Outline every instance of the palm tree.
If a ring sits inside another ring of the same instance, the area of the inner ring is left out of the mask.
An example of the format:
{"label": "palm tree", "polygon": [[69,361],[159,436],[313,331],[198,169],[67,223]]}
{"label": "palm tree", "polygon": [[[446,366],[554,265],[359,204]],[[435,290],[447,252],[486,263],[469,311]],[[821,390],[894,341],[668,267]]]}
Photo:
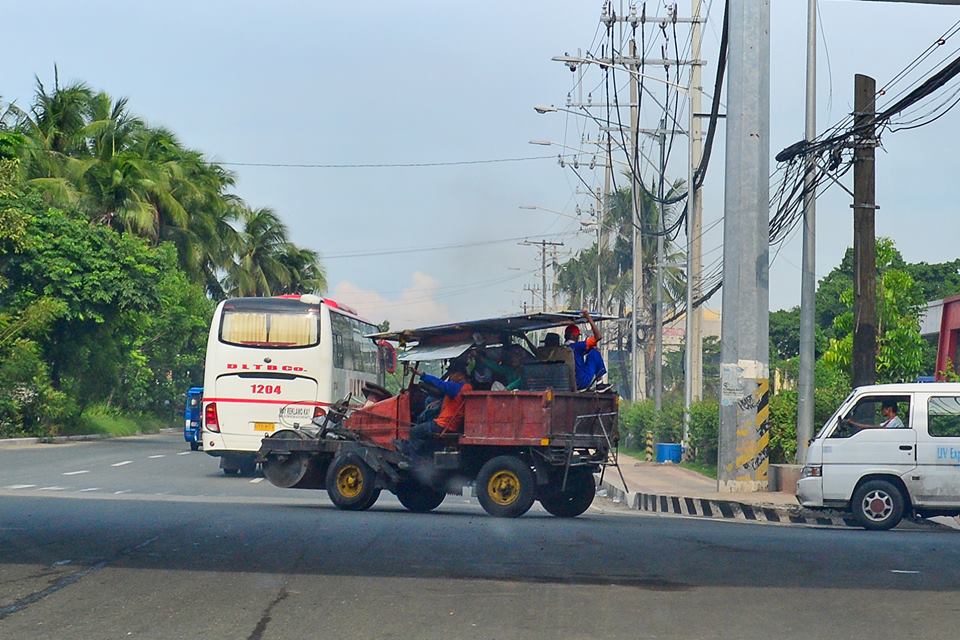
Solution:
{"label": "palm tree", "polygon": [[300,248],[289,242],[285,252],[281,254],[280,261],[286,268],[289,274],[289,283],[285,286],[280,288],[276,293],[322,293],[327,287],[326,276],[317,252],[306,248]]}
{"label": "palm tree", "polygon": [[288,246],[286,227],[272,209],[266,208],[255,209],[243,206],[240,210],[238,217],[241,227],[239,234],[239,244],[235,263],[230,266],[225,284],[225,290],[236,296],[269,296],[289,286],[291,282],[290,272],[282,260]]}

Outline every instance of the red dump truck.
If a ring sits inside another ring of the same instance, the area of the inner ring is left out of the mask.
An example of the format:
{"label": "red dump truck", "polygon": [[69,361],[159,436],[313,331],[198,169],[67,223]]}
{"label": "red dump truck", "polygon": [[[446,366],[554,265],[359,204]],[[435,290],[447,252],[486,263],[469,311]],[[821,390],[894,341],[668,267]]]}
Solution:
{"label": "red dump truck", "polygon": [[[575,517],[590,507],[595,495],[594,474],[617,464],[618,422],[618,395],[610,389],[602,392],[570,390],[568,363],[533,361],[523,364],[519,391],[465,391],[463,433],[445,433],[434,441],[429,459],[410,458],[398,450],[398,444],[408,438],[409,431],[433,390],[411,379],[396,396],[372,384],[365,387],[366,402],[361,407],[348,398],[328,408],[324,416],[305,426],[280,430],[263,440],[259,455],[267,480],[281,488],[326,489],[335,506],[349,511],[371,508],[383,489],[393,492],[408,510],[425,513],[439,506],[448,493],[460,494],[470,484],[482,507],[492,516],[515,517],[525,514],[537,499],[548,512],[559,517]],[[372,335],[369,339],[398,343],[405,374],[410,363],[453,360],[478,349],[494,351],[520,339],[528,342],[527,333],[563,326],[580,318],[576,312],[529,314]]]}

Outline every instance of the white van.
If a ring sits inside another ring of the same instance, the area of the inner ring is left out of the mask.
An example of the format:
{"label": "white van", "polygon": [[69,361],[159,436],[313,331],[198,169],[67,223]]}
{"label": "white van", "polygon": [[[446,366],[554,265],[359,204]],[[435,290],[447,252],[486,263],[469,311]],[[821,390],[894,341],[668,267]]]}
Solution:
{"label": "white van", "polygon": [[960,515],[960,383],[920,383],[866,386],[855,389],[823,427],[811,443],[797,488],[797,498],[804,507],[850,509],[864,528],[881,530],[895,527],[904,516],[913,513],[925,517],[940,515]]}

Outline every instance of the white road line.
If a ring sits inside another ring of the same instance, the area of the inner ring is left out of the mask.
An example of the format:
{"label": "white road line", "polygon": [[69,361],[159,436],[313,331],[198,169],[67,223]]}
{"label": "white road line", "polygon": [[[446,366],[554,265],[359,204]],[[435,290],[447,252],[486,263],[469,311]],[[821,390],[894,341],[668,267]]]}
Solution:
{"label": "white road line", "polygon": [[49,486],[45,487],[42,487],[37,490],[41,491],[61,491],[66,489],[66,487],[58,486]]}
{"label": "white road line", "polygon": [[128,460],[110,465],[113,467],[118,467],[123,466],[129,464],[130,464],[134,461]]}
{"label": "white road line", "polygon": [[93,487],[89,488],[81,489],[80,492],[90,492],[99,490],[100,489],[96,487]]}
{"label": "white road line", "polygon": [[87,470],[77,470],[79,471],[65,472],[61,475],[67,476],[71,476],[89,473],[89,471]]}
{"label": "white road line", "polygon": [[115,491],[114,494],[114,495],[118,495],[128,493],[131,491],[129,490],[123,490],[119,491]]}
{"label": "white road line", "polygon": [[149,459],[154,459],[161,458],[165,457],[165,454],[160,454],[156,455],[153,455],[149,456]]}
{"label": "white road line", "polygon": [[176,455],[189,455],[193,452],[191,451],[186,451],[182,452],[180,452]]}
{"label": "white road line", "polygon": [[12,485],[9,485],[4,488],[8,489],[24,489],[36,487],[36,485],[32,484],[16,484]]}
{"label": "white road line", "polygon": [[920,571],[912,570],[890,570],[891,573],[898,574],[909,574],[911,575],[920,573]]}
{"label": "white road line", "polygon": [[250,483],[254,484],[262,482],[265,479],[261,477],[259,477],[252,480],[250,480]]}

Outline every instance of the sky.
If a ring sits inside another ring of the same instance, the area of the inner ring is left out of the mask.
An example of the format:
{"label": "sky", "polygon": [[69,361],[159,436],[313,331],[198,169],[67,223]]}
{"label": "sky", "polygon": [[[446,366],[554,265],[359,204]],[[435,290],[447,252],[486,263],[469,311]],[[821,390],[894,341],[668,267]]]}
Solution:
{"label": "sky", "polygon": [[[0,97],[28,105],[38,77],[50,86],[56,63],[62,83],[78,80],[128,100],[131,109],[152,123],[173,129],[185,144],[220,162],[310,164],[421,163],[550,156],[541,160],[435,167],[354,169],[230,166],[237,176],[236,192],[253,206],[272,206],[288,225],[293,241],[321,252],[332,296],[374,321],[389,319],[394,327],[442,322],[518,311],[539,282],[539,252],[519,239],[562,241],[557,254],[564,259],[590,243],[591,236],[578,231],[577,205],[585,212],[593,201],[569,166],[561,167],[554,157],[564,148],[529,144],[532,139],[582,148],[581,133],[597,131],[582,118],[562,113],[536,114],[533,105],[563,105],[578,76],[550,57],[596,47],[601,1],[375,2],[205,1],[124,2],[47,0],[42,12],[26,2],[5,7],[5,49],[17,53],[0,57]],[[873,75],[882,85],[960,17],[960,8],[843,0],[822,0],[818,57],[818,130],[822,130],[852,110],[853,73]],[[960,108],[928,127],[886,136],[877,155],[877,233],[894,237],[906,260],[935,262],[957,257],[956,172],[944,140],[956,138]],[[773,0],[771,14],[771,154],[803,137],[805,2]],[[818,200],[817,273],[826,276],[852,242],[850,196],[834,187]],[[799,303],[801,241],[797,232],[778,252],[771,252],[770,307],[785,308]],[[723,216],[724,129],[721,125],[704,188],[704,220],[707,225]],[[703,34],[704,88],[712,88],[724,1],[703,0],[711,10]],[[686,178],[686,143],[678,137],[668,168],[668,179]],[[603,102],[603,75],[595,69],[583,75],[583,93]],[[722,255],[720,224],[704,236],[705,264]],[[643,126],[654,127],[662,111],[644,105]],[[580,171],[592,188],[603,173]],[[649,1],[648,13],[662,12],[663,2]],[[688,15],[690,2],[680,1],[680,15]],[[687,31],[677,27],[681,48]]]}

